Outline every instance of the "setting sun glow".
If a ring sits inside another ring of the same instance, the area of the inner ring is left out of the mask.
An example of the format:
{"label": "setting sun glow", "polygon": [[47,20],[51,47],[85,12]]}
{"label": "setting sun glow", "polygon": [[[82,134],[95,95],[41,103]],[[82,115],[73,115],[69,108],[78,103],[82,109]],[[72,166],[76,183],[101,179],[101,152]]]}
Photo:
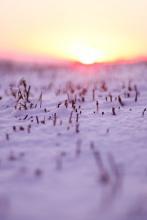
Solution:
{"label": "setting sun glow", "polygon": [[17,58],[26,57],[39,57],[49,59],[78,61],[85,64],[91,64],[96,62],[111,61],[122,59],[130,59],[142,56],[147,56],[147,45],[146,41],[147,37],[147,14],[145,8],[147,8],[147,0],[108,0],[99,1],[101,0],[61,0],[63,1],[55,0],[18,0],[0,0],[0,27],[1,31],[0,44],[0,57],[14,58],[16,56]]}
{"label": "setting sun glow", "polygon": [[76,60],[82,63],[83,64],[93,64],[97,62],[101,62],[105,60],[104,54],[100,51],[99,51],[96,49],[89,47],[83,46],[83,47],[80,45],[76,46],[73,49],[73,56],[75,59]]}

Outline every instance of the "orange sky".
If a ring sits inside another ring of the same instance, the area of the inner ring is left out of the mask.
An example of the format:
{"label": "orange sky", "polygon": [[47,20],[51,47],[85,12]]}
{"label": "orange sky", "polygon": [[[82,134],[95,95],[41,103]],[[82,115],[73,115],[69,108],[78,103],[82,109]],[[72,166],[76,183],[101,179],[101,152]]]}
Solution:
{"label": "orange sky", "polygon": [[58,58],[69,59],[88,62],[92,61],[109,61],[123,58],[127,59],[147,55],[147,15],[146,11],[147,7],[147,0],[66,0],[0,0],[0,55],[5,57],[19,54],[23,55],[27,54],[48,57],[46,56]]}

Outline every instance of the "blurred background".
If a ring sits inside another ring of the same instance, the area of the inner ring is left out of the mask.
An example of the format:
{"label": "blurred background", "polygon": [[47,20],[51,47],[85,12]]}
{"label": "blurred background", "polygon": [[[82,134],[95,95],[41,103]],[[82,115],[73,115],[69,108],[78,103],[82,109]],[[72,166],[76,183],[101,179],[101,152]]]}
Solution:
{"label": "blurred background", "polygon": [[147,0],[102,0],[61,0],[63,1],[55,0],[0,0],[0,28],[1,32],[0,41],[0,58],[21,61],[48,61],[53,62],[74,61],[78,61],[84,64],[91,64],[97,62],[104,62],[120,60],[141,59],[145,58],[147,55],[147,45],[146,41],[147,37],[147,15],[146,11],[147,7]]}

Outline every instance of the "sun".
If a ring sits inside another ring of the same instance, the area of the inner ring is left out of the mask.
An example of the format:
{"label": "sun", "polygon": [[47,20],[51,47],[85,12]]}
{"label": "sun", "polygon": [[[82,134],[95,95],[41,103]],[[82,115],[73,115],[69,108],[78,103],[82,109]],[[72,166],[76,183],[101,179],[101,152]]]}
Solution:
{"label": "sun", "polygon": [[77,61],[81,62],[83,64],[88,64],[86,65],[97,63],[95,62],[100,62],[104,61],[104,54],[100,51],[97,50],[97,49],[90,47],[83,46],[79,45],[81,46],[75,46],[73,49],[73,55]]}
{"label": "sun", "polygon": [[92,48],[84,48],[78,52],[78,56],[80,57],[78,57],[80,62],[84,64],[93,64],[99,61],[100,61],[101,56],[100,52],[99,52],[96,50]]}

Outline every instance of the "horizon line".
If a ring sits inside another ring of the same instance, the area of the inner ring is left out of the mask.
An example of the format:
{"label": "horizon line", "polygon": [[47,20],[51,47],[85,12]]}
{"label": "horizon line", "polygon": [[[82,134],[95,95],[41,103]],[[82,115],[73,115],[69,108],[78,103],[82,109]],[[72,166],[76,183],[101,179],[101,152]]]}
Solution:
{"label": "horizon line", "polygon": [[[82,64],[82,63],[79,61],[74,59],[58,57],[44,54],[33,54],[29,53],[11,52],[13,51],[9,52],[3,51],[5,52],[0,52],[0,61],[2,62],[6,62],[21,63],[40,64],[60,64],[77,63]],[[111,60],[98,61],[94,63],[93,64],[104,64],[110,63],[114,64],[121,63],[127,63],[146,62],[147,60],[147,55],[140,55],[136,56],[128,57],[130,58],[124,57],[119,57],[115,59]],[[92,64],[83,64],[87,66],[92,65]]]}

